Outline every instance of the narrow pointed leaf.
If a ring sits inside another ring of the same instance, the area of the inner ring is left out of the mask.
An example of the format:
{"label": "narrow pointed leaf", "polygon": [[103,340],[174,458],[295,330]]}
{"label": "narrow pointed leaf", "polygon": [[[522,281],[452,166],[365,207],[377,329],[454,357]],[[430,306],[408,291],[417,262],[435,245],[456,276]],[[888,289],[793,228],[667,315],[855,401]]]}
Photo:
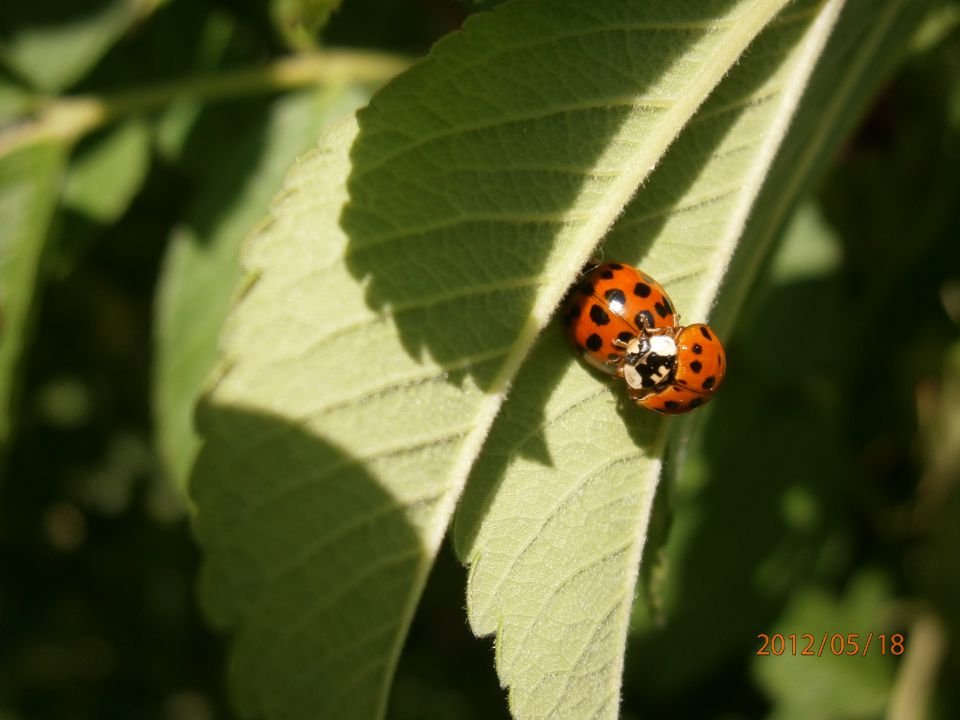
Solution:
{"label": "narrow pointed leaf", "polygon": [[[545,334],[522,369],[469,481],[456,523],[457,552],[469,563],[468,612],[477,634],[496,634],[497,670],[508,689],[514,718],[615,718],[618,712],[623,659],[638,567],[659,472],[667,424],[624,402],[624,393],[573,361],[558,328]],[[615,225],[605,244],[606,257],[636,263],[663,282],[686,322],[704,321],[768,171],[843,3],[798,2],[770,25],[692,119],[660,165]]]}
{"label": "narrow pointed leaf", "polygon": [[193,478],[200,540],[206,552],[202,595],[214,619],[237,630],[231,671],[240,709],[246,717],[380,717],[397,656],[423,583],[468,472],[519,366],[577,272],[687,121],[784,2],[769,0],[682,3],[553,2],[546,14],[542,4],[523,0],[471,18],[460,33],[439,44],[426,61],[385,88],[355,122],[344,123],[293,170],[268,222],[247,246],[245,294],[227,322],[218,381],[198,414],[204,443]]}
{"label": "narrow pointed leaf", "polygon": [[19,373],[27,343],[41,275],[44,252],[50,234],[67,150],[59,143],[41,143],[27,146],[4,156],[0,161],[0,290],[0,450],[5,450],[12,428],[11,416],[19,393]]}

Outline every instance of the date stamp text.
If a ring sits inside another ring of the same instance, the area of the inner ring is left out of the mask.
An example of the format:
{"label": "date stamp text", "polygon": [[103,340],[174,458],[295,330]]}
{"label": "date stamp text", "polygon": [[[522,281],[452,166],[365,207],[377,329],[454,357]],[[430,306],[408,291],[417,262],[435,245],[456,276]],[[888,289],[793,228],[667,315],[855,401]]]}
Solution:
{"label": "date stamp text", "polygon": [[871,632],[867,634],[830,632],[826,631],[822,635],[790,633],[756,634],[760,645],[755,654],[761,656],[773,655],[810,656],[822,657],[825,653],[836,656],[855,656],[866,657],[871,651],[883,655],[901,656],[906,650],[906,639],[903,633],[876,633]]}

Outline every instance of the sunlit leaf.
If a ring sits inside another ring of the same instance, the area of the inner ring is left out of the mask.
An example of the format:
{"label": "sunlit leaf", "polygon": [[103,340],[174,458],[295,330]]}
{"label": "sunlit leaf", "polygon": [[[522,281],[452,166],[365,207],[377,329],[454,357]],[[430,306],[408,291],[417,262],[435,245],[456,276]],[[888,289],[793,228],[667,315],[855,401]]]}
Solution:
{"label": "sunlit leaf", "polygon": [[[496,633],[497,667],[502,682],[510,688],[511,710],[516,718],[617,717],[624,650],[639,563],[668,427],[651,415],[626,403],[621,387],[612,387],[572,360],[564,339],[557,330],[544,336],[521,371],[468,484],[457,522],[458,551],[470,565],[468,605],[472,627],[480,634]],[[702,107],[610,233],[604,247],[606,257],[638,264],[664,284],[686,322],[703,321],[781,140],[842,4],[800,3],[772,23]]]}
{"label": "sunlit leaf", "polygon": [[518,368],[570,283],[687,121],[783,3],[770,0],[653,4],[555,1],[547,14],[539,2],[511,2],[469,20],[461,33],[439,44],[426,61],[385,88],[355,122],[345,123],[292,172],[270,222],[248,245],[246,293],[227,323],[220,377],[199,417],[205,441],[193,480],[199,538],[207,553],[203,597],[215,620],[238,629],[232,665],[234,685],[243,714],[255,716],[375,717],[382,713],[390,677],[412,610],[468,472]]}

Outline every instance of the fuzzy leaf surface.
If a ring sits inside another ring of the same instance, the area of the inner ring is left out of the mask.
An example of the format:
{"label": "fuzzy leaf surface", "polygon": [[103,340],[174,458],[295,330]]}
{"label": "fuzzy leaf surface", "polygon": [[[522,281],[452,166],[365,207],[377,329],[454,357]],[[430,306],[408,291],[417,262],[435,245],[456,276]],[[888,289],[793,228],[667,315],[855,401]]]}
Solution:
{"label": "fuzzy leaf surface", "polygon": [[268,222],[246,246],[244,295],[227,321],[218,379],[198,416],[204,443],[192,480],[198,534],[206,553],[202,592],[207,609],[219,623],[237,629],[231,673],[239,707],[244,716],[369,718],[382,716],[392,671],[425,578],[470,469],[513,377],[570,283],[679,132],[756,36],[786,3],[772,0],[689,2],[684,4],[557,1],[546,14],[541,4],[522,0],[470,18],[461,32],[438,44],[427,60],[383,89],[355,121],[343,123],[294,168]]}
{"label": "fuzzy leaf surface", "polygon": [[[509,688],[514,718],[617,717],[625,645],[638,568],[658,476],[667,427],[656,418],[624,403],[622,389],[601,381],[582,365],[573,363],[559,331],[544,334],[521,372],[473,472],[457,517],[456,538],[459,555],[470,565],[467,611],[477,634],[496,634],[497,667],[502,683]],[[694,117],[609,234],[604,256],[637,264],[663,283],[687,322],[705,321],[748,216],[843,3],[797,2],[767,27]]]}

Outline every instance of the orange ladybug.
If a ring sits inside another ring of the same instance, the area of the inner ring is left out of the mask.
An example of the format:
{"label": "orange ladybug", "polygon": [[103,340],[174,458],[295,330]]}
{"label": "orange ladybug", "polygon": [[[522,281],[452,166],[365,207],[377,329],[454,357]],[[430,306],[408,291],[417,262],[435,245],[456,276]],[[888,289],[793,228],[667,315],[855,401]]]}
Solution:
{"label": "orange ladybug", "polygon": [[606,263],[589,272],[575,288],[568,301],[563,315],[568,335],[585,360],[595,367],[624,380],[629,397],[638,405],[663,414],[680,414],[696,408],[710,400],[722,382],[725,372],[725,351],[711,328],[703,323],[680,327],[672,303],[660,285],[641,271],[621,263]]}
{"label": "orange ladybug", "polygon": [[621,263],[611,262],[597,266],[581,278],[570,295],[563,313],[563,320],[569,337],[584,359],[597,369],[612,374],[616,372],[627,342],[642,334],[643,330],[677,326],[677,320],[672,302],[659,283],[638,269]]}

